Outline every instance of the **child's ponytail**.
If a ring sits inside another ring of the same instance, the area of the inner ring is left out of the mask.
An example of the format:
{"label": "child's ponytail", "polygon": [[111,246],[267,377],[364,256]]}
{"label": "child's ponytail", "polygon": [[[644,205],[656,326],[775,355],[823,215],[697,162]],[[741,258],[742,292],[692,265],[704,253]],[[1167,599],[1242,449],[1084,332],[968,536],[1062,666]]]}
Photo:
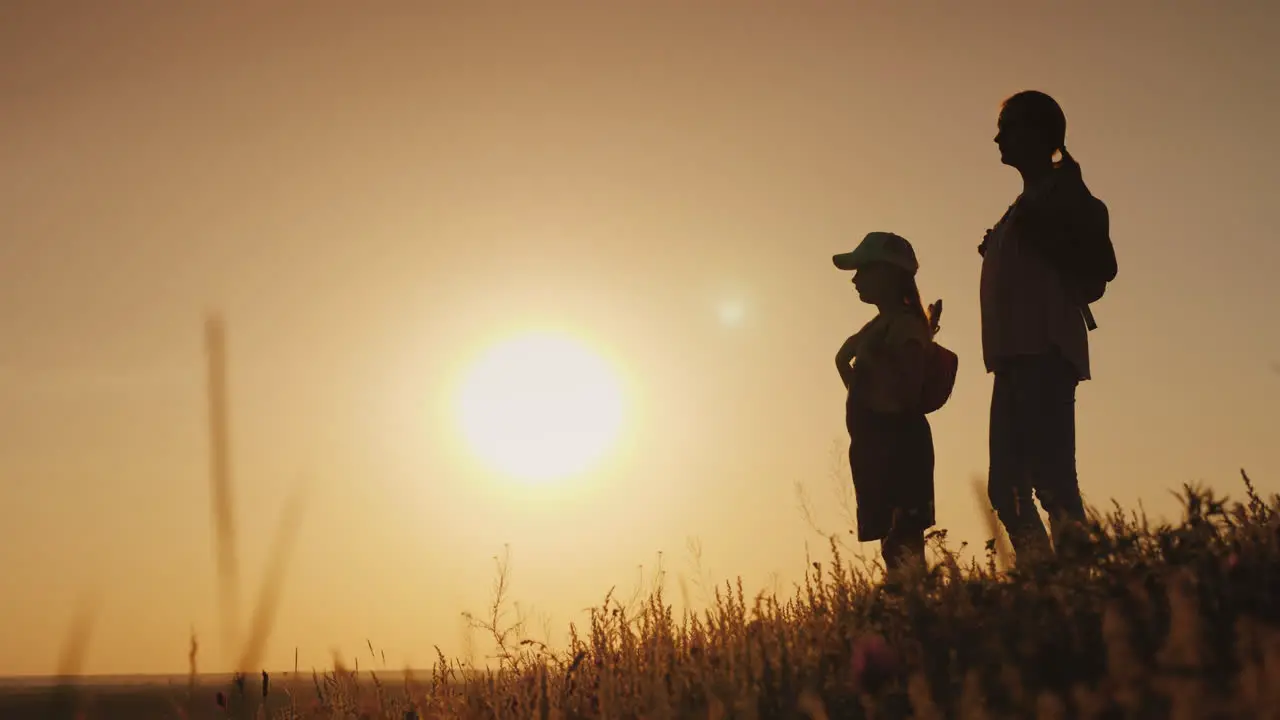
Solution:
{"label": "child's ponytail", "polygon": [[905,281],[904,298],[904,304],[915,314],[919,316],[930,330],[931,334],[936,333],[937,329],[933,320],[923,305],[917,283],[914,277],[908,276]]}

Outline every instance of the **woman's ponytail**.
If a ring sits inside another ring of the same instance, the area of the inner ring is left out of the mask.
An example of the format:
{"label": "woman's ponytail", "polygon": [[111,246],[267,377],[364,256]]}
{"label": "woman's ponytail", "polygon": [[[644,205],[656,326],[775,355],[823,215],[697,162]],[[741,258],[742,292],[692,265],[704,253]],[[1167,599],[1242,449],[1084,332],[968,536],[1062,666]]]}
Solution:
{"label": "woman's ponytail", "polygon": [[1057,149],[1062,158],[1055,164],[1059,167],[1069,167],[1075,169],[1079,169],[1079,164],[1069,152],[1065,146],[1064,144]]}

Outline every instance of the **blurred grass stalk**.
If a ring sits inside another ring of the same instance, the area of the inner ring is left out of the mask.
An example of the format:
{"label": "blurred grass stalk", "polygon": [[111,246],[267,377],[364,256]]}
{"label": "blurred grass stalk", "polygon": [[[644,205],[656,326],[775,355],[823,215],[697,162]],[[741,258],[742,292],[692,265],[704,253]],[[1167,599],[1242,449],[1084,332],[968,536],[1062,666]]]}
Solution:
{"label": "blurred grass stalk", "polygon": [[57,720],[81,717],[85,714],[86,701],[77,682],[84,669],[84,662],[97,613],[99,599],[96,593],[82,598],[59,654],[55,686],[50,698],[50,707],[47,717]]}
{"label": "blurred grass stalk", "polygon": [[235,537],[236,533],[231,483],[229,417],[225,321],[218,312],[207,313],[205,321],[206,381],[210,443],[210,475],[220,611],[225,652],[230,653],[237,643],[239,610],[239,571]]}
{"label": "blurred grass stalk", "polygon": [[288,561],[297,536],[307,497],[305,483],[299,483],[287,499],[270,545],[263,580],[254,604],[247,637],[241,638],[240,618],[240,574],[231,469],[227,344],[225,321],[219,313],[210,312],[205,317],[206,382],[210,447],[210,474],[212,509],[222,630],[228,660],[233,661],[236,674],[234,700],[240,713],[255,714],[268,697],[268,676],[263,672],[264,683],[261,697],[251,697],[244,690],[243,680],[248,674],[258,671],[263,661],[279,607]]}

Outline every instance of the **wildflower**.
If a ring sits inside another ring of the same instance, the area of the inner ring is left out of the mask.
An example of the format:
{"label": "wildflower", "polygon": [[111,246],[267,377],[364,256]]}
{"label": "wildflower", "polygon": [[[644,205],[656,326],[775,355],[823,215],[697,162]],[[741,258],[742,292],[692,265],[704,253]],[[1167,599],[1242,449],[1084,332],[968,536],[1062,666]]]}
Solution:
{"label": "wildflower", "polygon": [[898,668],[898,660],[897,655],[880,634],[860,637],[854,642],[851,672],[857,686],[873,693],[891,678]]}

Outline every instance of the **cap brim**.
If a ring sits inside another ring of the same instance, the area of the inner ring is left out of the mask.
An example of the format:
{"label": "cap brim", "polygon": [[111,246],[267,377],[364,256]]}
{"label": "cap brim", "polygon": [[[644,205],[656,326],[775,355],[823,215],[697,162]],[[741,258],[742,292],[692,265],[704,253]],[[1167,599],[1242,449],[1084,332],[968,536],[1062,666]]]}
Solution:
{"label": "cap brim", "polygon": [[855,250],[849,252],[833,255],[833,263],[836,268],[845,271],[855,270],[865,262],[861,254]]}

